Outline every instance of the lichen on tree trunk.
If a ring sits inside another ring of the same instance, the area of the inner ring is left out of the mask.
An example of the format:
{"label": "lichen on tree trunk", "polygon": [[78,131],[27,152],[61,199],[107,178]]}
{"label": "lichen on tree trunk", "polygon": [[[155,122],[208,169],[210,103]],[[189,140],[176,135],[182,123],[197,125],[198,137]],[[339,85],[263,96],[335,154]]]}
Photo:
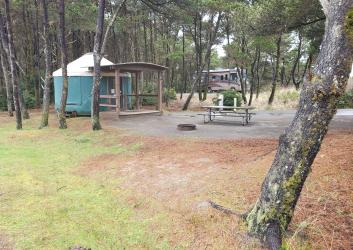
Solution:
{"label": "lichen on tree trunk", "polygon": [[326,17],[325,33],[320,53],[317,60],[311,81],[306,80],[301,93],[298,110],[293,120],[283,135],[280,136],[278,149],[271,167],[262,185],[260,196],[252,209],[247,215],[246,219],[248,227],[248,231],[268,243],[271,249],[278,249],[281,244],[282,235],[286,231],[291,220],[304,183],[311,170],[311,166],[320,148],[321,143],[328,130],[328,126],[337,109],[336,105],[338,97],[344,92],[347,83],[353,56],[352,46],[353,42],[353,0],[335,0],[329,1],[321,0]]}

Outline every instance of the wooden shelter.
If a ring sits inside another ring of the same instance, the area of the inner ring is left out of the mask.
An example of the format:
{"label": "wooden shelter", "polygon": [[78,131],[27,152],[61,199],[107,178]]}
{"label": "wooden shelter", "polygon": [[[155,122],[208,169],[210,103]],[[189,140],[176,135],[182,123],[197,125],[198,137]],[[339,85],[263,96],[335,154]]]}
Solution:
{"label": "wooden shelter", "polygon": [[[147,114],[148,113],[162,113],[162,103],[164,72],[167,68],[163,66],[155,64],[142,62],[133,62],[129,63],[123,63],[101,66],[101,73],[114,73],[115,77],[114,86],[109,86],[105,94],[100,94],[100,106],[114,111],[119,115]],[[127,74],[131,74],[132,82],[129,91],[123,90],[124,86],[122,83],[122,76]],[[147,98],[156,98],[155,107],[151,107],[151,105],[144,107],[142,102]],[[155,84],[154,86],[155,92],[149,93],[144,92],[145,83],[151,84]],[[145,76],[148,76],[148,79],[144,79]]]}

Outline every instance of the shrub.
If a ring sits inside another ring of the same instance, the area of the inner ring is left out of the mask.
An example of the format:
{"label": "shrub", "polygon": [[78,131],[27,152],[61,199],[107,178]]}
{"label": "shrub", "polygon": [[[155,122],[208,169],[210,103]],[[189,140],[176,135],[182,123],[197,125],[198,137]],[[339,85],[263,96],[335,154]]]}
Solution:
{"label": "shrub", "polygon": [[26,91],[24,91],[23,96],[26,107],[26,108],[30,109],[28,108],[34,108],[36,105],[36,103],[34,95],[31,94]]}
{"label": "shrub", "polygon": [[[142,105],[156,105],[157,103],[157,99],[156,97],[144,96],[142,99]],[[144,86],[143,93],[148,94],[152,94],[156,92],[154,84],[153,84],[149,82]]]}
{"label": "shrub", "polygon": [[[236,98],[236,106],[239,107],[241,106],[242,102],[242,98],[240,93],[236,91],[232,90],[227,90],[220,93],[222,94],[224,99],[223,100],[223,105],[226,106],[234,106],[234,98]],[[218,98],[214,98],[213,101],[214,104],[219,105],[219,103]]]}
{"label": "shrub", "polygon": [[175,88],[170,88],[168,92],[168,88],[164,88],[163,91],[163,100],[166,100],[168,98],[170,100],[176,100],[176,92]]}
{"label": "shrub", "polygon": [[7,100],[6,96],[2,95],[0,95],[0,111],[6,111],[7,109]]}
{"label": "shrub", "polygon": [[351,90],[346,92],[339,98],[337,106],[339,108],[353,108],[353,90]]}

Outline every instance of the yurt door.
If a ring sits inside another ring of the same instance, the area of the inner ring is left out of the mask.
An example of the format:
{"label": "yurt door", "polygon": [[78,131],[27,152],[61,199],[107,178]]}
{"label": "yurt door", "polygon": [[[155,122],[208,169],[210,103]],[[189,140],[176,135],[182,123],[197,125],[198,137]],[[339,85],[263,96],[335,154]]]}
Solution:
{"label": "yurt door", "polygon": [[122,109],[123,110],[131,110],[132,108],[132,98],[131,93],[132,95],[132,90],[131,79],[128,77],[121,77],[120,80],[120,87],[121,91],[120,106]]}

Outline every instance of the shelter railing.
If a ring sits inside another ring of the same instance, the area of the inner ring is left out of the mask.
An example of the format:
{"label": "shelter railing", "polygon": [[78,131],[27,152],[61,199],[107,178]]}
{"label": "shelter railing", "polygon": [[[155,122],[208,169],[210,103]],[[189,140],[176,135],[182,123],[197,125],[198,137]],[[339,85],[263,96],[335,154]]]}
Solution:
{"label": "shelter railing", "polygon": [[101,95],[98,97],[104,99],[108,99],[108,101],[110,103],[102,103],[101,101],[99,105],[102,107],[110,107],[115,108],[119,107],[123,110],[126,110],[128,107],[129,100],[128,99],[129,97],[133,97],[136,99],[130,103],[135,103],[135,107],[138,111],[142,105],[142,100],[140,100],[144,97],[154,97],[158,98],[160,96],[157,94],[151,94],[148,93],[144,94],[122,94],[120,97],[121,101],[122,99],[123,101],[122,107],[119,106],[122,104],[113,104],[112,105],[111,100],[116,100],[118,96],[114,95]]}

